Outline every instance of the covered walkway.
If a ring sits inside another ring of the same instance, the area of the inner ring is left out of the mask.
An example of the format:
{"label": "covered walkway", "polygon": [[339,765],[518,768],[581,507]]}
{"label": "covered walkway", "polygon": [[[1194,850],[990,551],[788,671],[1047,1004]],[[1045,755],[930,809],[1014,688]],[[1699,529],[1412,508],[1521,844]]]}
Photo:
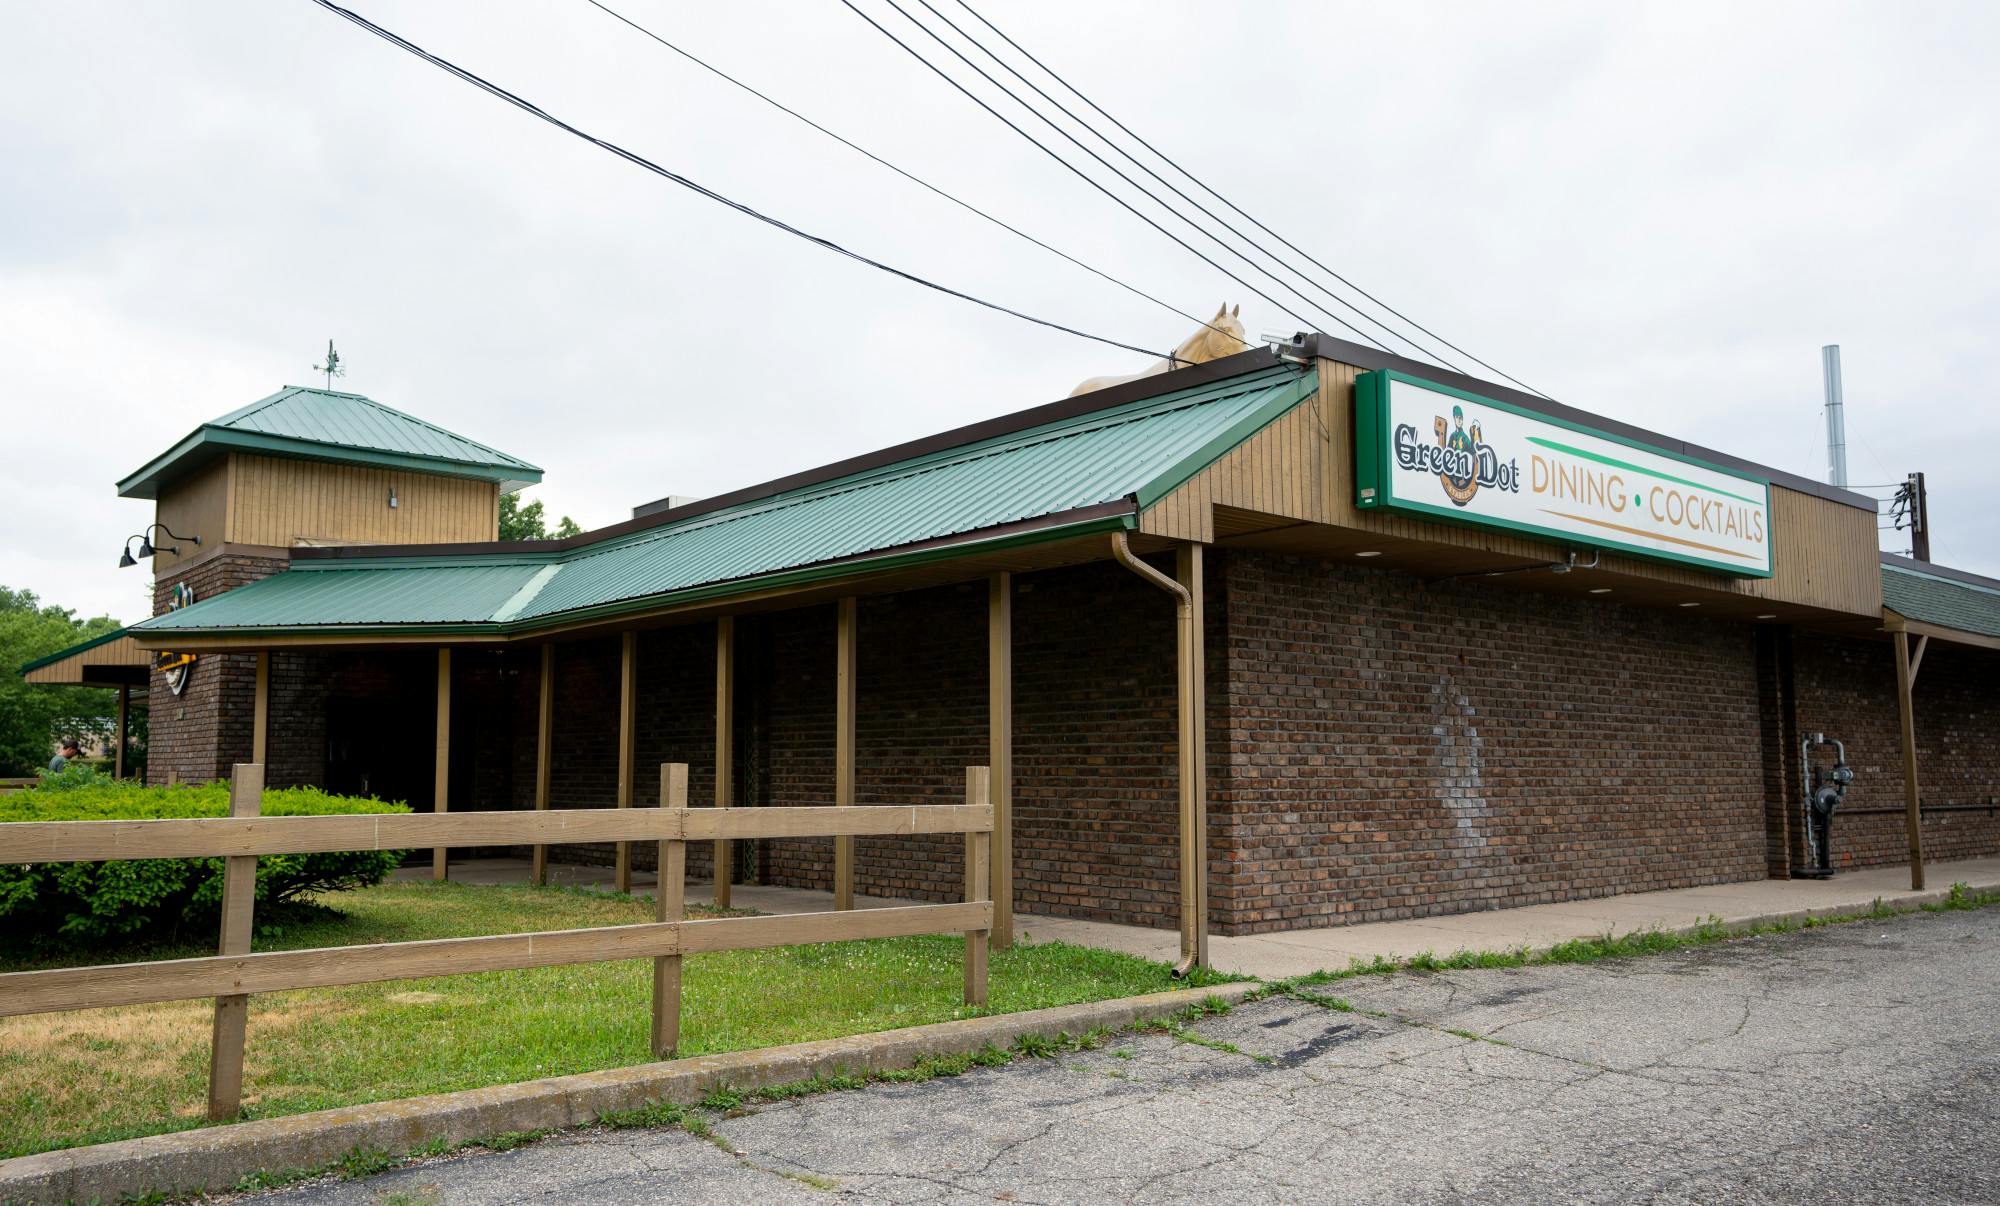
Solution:
{"label": "covered walkway", "polygon": [[[1935,891],[1911,890],[1907,868],[1891,865],[1844,873],[1825,881],[1759,880],[1397,921],[1293,930],[1274,934],[1209,938],[1215,970],[1272,979],[1346,967],[1354,959],[1545,947],[1573,939],[1655,929],[1682,930],[1715,919],[1735,926],[1769,922],[1785,917],[1824,916],[1865,912],[1876,902],[1906,909],[1944,897],[1952,884],[1962,883],[1976,891],[2000,890],[2000,856],[1930,864]],[[1167,963],[1178,955],[1176,931],[1018,913],[1015,936],[1025,942],[1057,941],[1127,952]],[[833,907],[832,892],[739,883],[733,887],[732,906],[774,914],[826,911]],[[525,859],[486,859],[453,864],[453,878],[467,884],[529,883],[532,865]],[[549,864],[551,884],[610,889],[614,872],[611,867]],[[912,902],[856,894],[855,908],[892,907]],[[413,865],[394,873],[397,880],[429,880],[430,868]],[[634,893],[650,896],[656,881],[650,873],[634,872]],[[710,884],[688,883],[689,900],[711,899]]]}

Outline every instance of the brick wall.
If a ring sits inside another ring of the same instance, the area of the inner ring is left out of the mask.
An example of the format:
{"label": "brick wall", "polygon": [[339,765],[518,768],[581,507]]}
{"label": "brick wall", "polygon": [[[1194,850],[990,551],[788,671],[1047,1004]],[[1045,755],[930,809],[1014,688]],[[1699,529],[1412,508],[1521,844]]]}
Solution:
{"label": "brick wall", "polygon": [[[1887,641],[1849,640],[1800,632],[1794,639],[1800,732],[1820,731],[1843,742],[1856,777],[1832,826],[1836,869],[1909,862],[1893,646]],[[2000,653],[1932,641],[1921,663],[1913,695],[1918,752],[1918,777],[1924,805],[1986,805],[2000,796]],[[2000,853],[2000,816],[1983,810],[1925,813],[1923,835],[1926,861],[1988,856]],[[1855,815],[1856,810],[1886,809],[1891,812]]]}
{"label": "brick wall", "polygon": [[[1017,910],[1151,925],[1172,924],[1177,910],[1177,794],[1173,607],[1169,596],[1109,563],[1018,577],[1014,609],[1015,735],[1014,836]],[[965,766],[987,763],[986,588],[980,584],[863,600],[858,608],[857,793],[859,803],[957,803],[963,800]],[[770,804],[831,803],[834,729],[834,608],[826,607],[767,616],[743,632],[761,651],[754,693],[762,702],[758,766]],[[962,899],[963,839],[945,838],[857,838],[856,890],[926,900]],[[824,888],[831,883],[831,842],[769,842],[766,875],[774,883]]]}
{"label": "brick wall", "polygon": [[1766,856],[1756,664],[1750,629],[1684,616],[1460,582],[1426,587],[1412,577],[1290,557],[1234,554],[1227,559],[1228,776],[1216,835],[1215,927],[1223,933],[1438,914],[1763,876]]}
{"label": "brick wall", "polygon": [[[689,803],[696,808],[710,805],[714,798],[715,636],[710,623],[641,632],[638,636],[634,806],[655,807],[659,800],[659,766],[665,762],[687,762],[690,768]],[[622,639],[615,636],[557,645],[550,797],[552,807],[611,807],[616,806],[622,665]],[[534,737],[537,723],[539,668],[524,674],[518,688],[526,702],[517,714],[516,749],[527,751],[522,806],[532,806]],[[607,843],[552,849],[553,860],[605,865],[614,862],[614,848]],[[695,842],[688,849],[688,874],[693,880],[710,877],[712,844]],[[634,843],[633,865],[650,870],[657,865],[656,843]]]}
{"label": "brick wall", "polygon": [[[153,672],[149,705],[149,752],[147,776],[148,783],[199,783],[227,777],[233,764],[250,761],[254,718],[255,657],[247,654],[205,654],[192,666],[182,695],[174,695],[163,674]],[[181,572],[155,579],[154,614],[164,613],[172,587],[185,580],[200,601],[285,569],[287,559],[224,552]]]}

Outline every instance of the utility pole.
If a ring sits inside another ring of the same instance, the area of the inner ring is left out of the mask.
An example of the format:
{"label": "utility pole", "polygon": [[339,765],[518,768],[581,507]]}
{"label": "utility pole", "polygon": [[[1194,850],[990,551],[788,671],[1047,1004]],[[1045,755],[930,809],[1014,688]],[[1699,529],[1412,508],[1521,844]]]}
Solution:
{"label": "utility pole", "polygon": [[1828,482],[1836,487],[1845,488],[1848,484],[1844,422],[1844,408],[1839,345],[1825,345],[1822,349],[1828,460]]}
{"label": "utility pole", "polygon": [[1912,555],[1914,559],[1926,562],[1931,560],[1927,505],[1927,493],[1924,473],[1916,472],[1909,475],[1909,487],[1911,494],[1910,514],[1912,521]]}

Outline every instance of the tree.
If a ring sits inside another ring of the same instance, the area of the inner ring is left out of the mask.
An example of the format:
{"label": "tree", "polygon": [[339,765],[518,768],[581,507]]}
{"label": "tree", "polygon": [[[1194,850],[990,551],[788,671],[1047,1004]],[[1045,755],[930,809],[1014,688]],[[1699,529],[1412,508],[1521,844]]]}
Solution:
{"label": "tree", "polygon": [[499,539],[503,541],[527,541],[559,539],[579,534],[583,529],[569,516],[563,516],[553,531],[548,530],[545,521],[544,500],[538,499],[524,504],[516,493],[505,493],[500,496],[499,513]]}
{"label": "tree", "polygon": [[80,621],[71,609],[42,604],[33,592],[0,587],[0,776],[25,776],[39,770],[49,761],[58,735],[105,736],[115,728],[112,693],[99,688],[30,684],[19,676],[21,665],[120,628],[119,623],[107,615]]}

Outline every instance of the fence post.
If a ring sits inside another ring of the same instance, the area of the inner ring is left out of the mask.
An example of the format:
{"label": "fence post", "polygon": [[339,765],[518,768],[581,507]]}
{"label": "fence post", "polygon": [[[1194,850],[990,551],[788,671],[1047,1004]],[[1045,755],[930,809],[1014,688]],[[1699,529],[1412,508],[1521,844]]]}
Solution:
{"label": "fence post", "polygon": [[[968,1005],[985,1006],[988,999],[988,960],[989,928],[965,932],[965,976],[964,997]],[[992,830],[965,834],[966,898],[968,902],[990,901],[990,862]],[[992,805],[991,768],[986,766],[966,767],[966,802],[967,806]]]}
{"label": "fence post", "polygon": [[[215,998],[207,1116],[211,1122],[233,1119],[240,1115],[248,1001],[246,993]],[[225,858],[219,954],[223,956],[249,954],[251,945],[257,860],[254,855]],[[263,764],[236,764],[232,769],[230,811],[232,817],[260,816],[264,774]]]}
{"label": "fence post", "polygon": [[[681,1018],[681,955],[655,956],[653,982],[652,1052],[659,1058],[669,1057],[678,1046]],[[678,835],[682,832],[677,826],[669,830],[678,836],[659,842],[656,891],[657,921],[681,921],[684,915],[686,844]],[[688,802],[688,763],[665,763],[661,764],[660,799],[661,807],[685,810]]]}

